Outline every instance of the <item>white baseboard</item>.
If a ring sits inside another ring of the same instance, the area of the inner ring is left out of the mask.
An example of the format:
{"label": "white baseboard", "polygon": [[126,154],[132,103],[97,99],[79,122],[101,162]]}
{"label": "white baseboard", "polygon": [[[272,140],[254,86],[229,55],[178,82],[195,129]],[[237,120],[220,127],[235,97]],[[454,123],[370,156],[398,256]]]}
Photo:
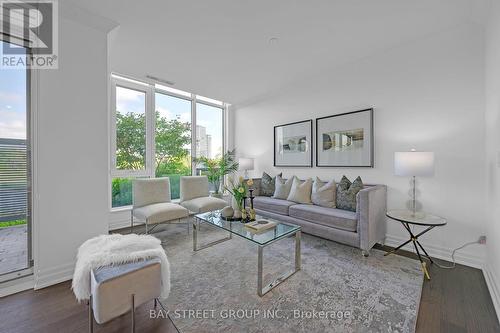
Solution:
{"label": "white baseboard", "polygon": [[500,318],[500,281],[493,270],[487,262],[483,268],[483,272],[488,289],[498,318]]}
{"label": "white baseboard", "polygon": [[116,211],[110,212],[109,217],[109,231],[130,227],[130,210],[118,210],[120,211]]}
{"label": "white baseboard", "polygon": [[33,274],[28,276],[17,279],[5,282],[0,284],[0,298],[3,297],[34,288],[34,278]]}
{"label": "white baseboard", "polygon": [[64,281],[71,280],[73,275],[74,269],[74,262],[68,263],[47,269],[41,270],[35,274],[35,281],[34,288],[35,290],[44,288]]}
{"label": "white baseboard", "polygon": [[[457,263],[475,268],[482,269],[484,265],[484,258],[469,252],[465,249],[455,252],[455,259]],[[451,261],[451,256],[453,249],[446,248],[429,244],[419,240],[431,257],[433,257],[444,260]],[[404,238],[399,236],[387,235],[385,244],[392,247],[396,247],[408,240],[408,238]],[[410,243],[403,247],[402,249],[407,251],[414,252],[414,246]],[[472,245],[470,246],[483,246],[485,245]]]}

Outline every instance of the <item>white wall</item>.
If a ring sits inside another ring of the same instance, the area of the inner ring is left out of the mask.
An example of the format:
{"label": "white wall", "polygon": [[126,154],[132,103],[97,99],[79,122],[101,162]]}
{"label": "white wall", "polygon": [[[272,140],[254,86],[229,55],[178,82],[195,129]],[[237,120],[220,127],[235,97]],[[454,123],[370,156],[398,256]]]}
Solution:
{"label": "white wall", "polygon": [[490,15],[486,31],[486,50],[485,54],[486,58],[485,66],[486,80],[486,157],[487,167],[486,171],[487,181],[488,209],[488,220],[487,237],[488,256],[485,272],[491,295],[498,313],[500,313],[500,258],[498,255],[500,252],[500,220],[499,216],[500,210],[499,206],[500,194],[500,106],[500,5],[498,1],[491,1],[492,6],[489,11]]}
{"label": "white wall", "polygon": [[[344,174],[352,179],[360,174],[365,183],[380,183],[388,185],[388,208],[404,208],[410,186],[409,179],[393,176],[393,155],[395,151],[406,151],[413,147],[422,151],[434,151],[436,155],[436,172],[433,178],[420,178],[418,182],[424,209],[447,218],[449,225],[432,231],[421,240],[434,256],[449,258],[450,250],[464,243],[477,240],[479,236],[485,234],[485,198],[484,99],[484,72],[483,31],[481,27],[471,24],[465,24],[427,38],[409,42],[340,68],[323,70],[268,94],[254,104],[236,107],[235,132],[235,145],[241,156],[256,157],[256,169],[252,176],[259,177],[263,170],[274,174],[282,170],[287,178],[294,174],[300,177],[318,176],[326,180],[332,178],[339,180]],[[375,108],[375,167],[358,169],[350,168],[273,168],[273,126],[281,124],[367,108]],[[484,246],[472,245],[457,254],[459,261],[475,266],[483,264]],[[395,245],[408,236],[400,224],[388,221],[388,244]]]}
{"label": "white wall", "polygon": [[37,124],[35,141],[37,145],[36,175],[38,196],[35,200],[34,224],[35,286],[39,288],[71,278],[77,248],[83,241],[98,234],[107,233],[108,169],[107,82],[107,46],[106,33],[60,17],[59,26],[59,70],[41,70],[39,74],[36,116]]}

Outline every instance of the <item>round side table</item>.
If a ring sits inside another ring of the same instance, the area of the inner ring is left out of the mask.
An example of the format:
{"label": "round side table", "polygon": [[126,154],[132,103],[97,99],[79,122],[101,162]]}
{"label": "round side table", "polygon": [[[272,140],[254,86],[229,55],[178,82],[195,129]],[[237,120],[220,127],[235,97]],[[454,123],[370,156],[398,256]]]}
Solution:
{"label": "round side table", "polygon": [[[422,212],[414,212],[406,210],[391,210],[386,213],[386,216],[393,220],[400,222],[410,235],[410,239],[384,255],[388,255],[396,252],[401,248],[411,242],[413,243],[417,255],[421,263],[422,270],[428,280],[430,280],[430,276],[426,266],[426,263],[423,259],[420,253],[419,248],[423,251],[424,254],[430,261],[432,265],[433,261],[418,240],[418,238],[434,228],[439,226],[443,226],[448,223],[445,219],[438,216]],[[415,235],[411,230],[410,225],[426,227],[423,231]]]}

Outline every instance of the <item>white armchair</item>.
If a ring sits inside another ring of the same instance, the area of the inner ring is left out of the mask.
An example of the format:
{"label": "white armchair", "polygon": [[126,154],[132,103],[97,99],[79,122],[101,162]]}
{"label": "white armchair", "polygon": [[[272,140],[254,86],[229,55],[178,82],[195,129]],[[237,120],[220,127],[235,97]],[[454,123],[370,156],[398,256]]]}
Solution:
{"label": "white armchair", "polygon": [[[153,228],[162,223],[178,221],[189,216],[189,211],[185,208],[177,204],[171,202],[171,195],[169,178],[153,178],[151,179],[135,179],[132,184],[133,190],[133,207],[131,213],[131,232],[133,232],[134,221],[134,217],[145,223],[146,229],[146,234],[153,230],[147,228],[151,225],[154,225]],[[189,234],[189,222],[187,225]]]}
{"label": "white armchair", "polygon": [[196,214],[221,209],[228,205],[228,204],[225,200],[209,196],[208,178],[205,176],[185,176],[180,178],[180,204],[191,212]]}

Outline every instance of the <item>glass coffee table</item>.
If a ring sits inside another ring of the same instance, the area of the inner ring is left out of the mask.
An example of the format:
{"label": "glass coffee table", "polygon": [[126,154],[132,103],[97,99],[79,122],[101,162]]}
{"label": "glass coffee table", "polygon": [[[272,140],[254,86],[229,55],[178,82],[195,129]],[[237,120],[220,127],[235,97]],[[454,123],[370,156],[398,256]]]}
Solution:
{"label": "glass coffee table", "polygon": [[[300,246],[301,238],[301,227],[294,225],[259,216],[255,219],[265,219],[276,223],[276,226],[268,230],[260,232],[256,232],[249,229],[242,222],[228,221],[221,218],[220,210],[195,215],[193,222],[193,250],[197,251],[231,239],[233,234],[257,245],[258,251],[257,291],[258,296],[262,296],[274,288],[301,269],[301,250]],[[276,279],[272,282],[263,286],[263,251],[265,247],[273,243],[289,237],[295,237],[295,259],[294,268]],[[228,232],[228,236],[224,238],[201,245],[198,242],[198,234],[200,231],[200,224],[205,224]]]}

